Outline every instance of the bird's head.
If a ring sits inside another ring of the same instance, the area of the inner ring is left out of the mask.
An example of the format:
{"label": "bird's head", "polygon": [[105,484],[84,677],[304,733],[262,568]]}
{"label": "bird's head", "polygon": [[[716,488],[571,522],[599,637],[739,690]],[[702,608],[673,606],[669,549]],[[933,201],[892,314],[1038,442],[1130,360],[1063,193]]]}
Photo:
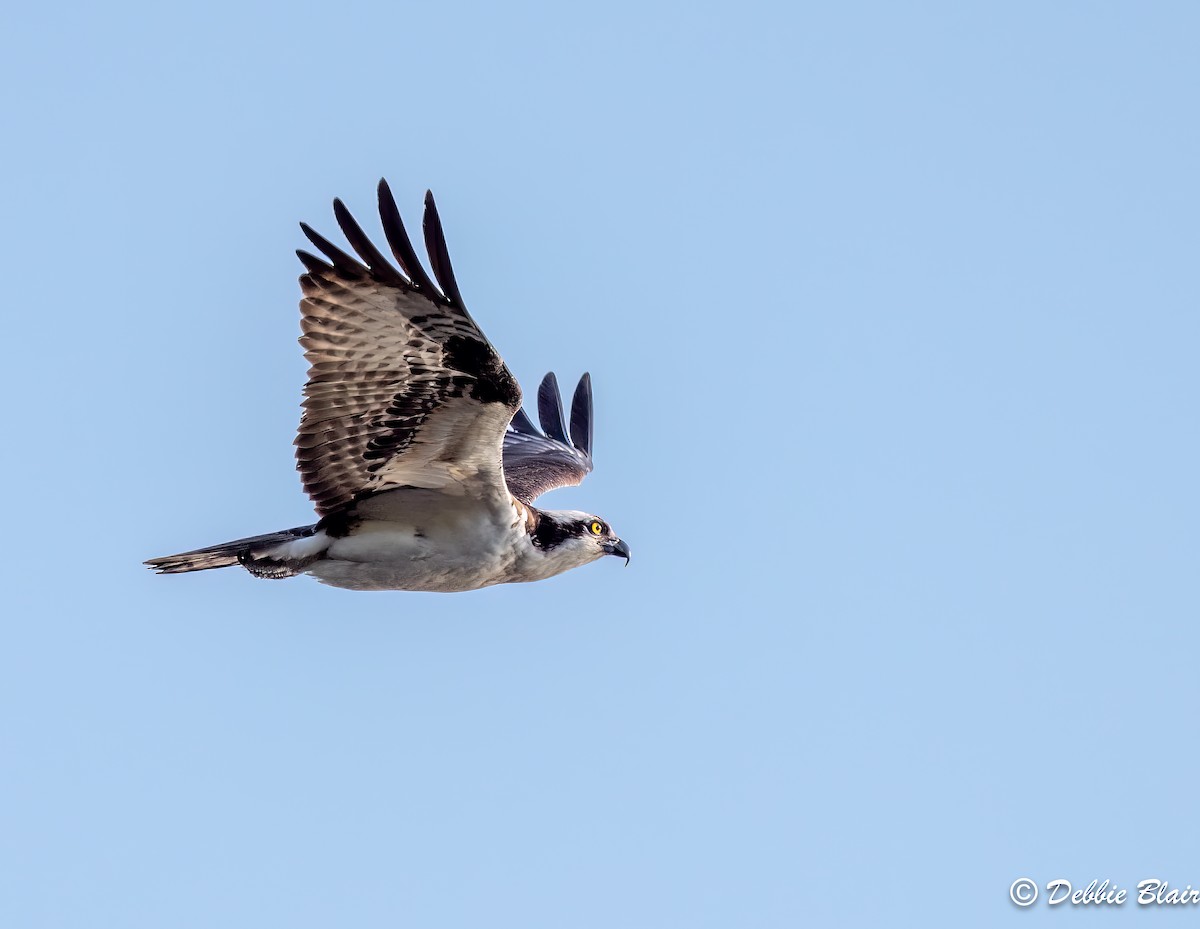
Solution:
{"label": "bird's head", "polygon": [[630,550],[627,544],[616,535],[605,521],[597,516],[578,511],[541,511],[532,538],[533,546],[550,559],[562,565],[557,570],[564,570],[592,562],[605,555],[614,555],[623,557],[628,565],[630,558]]}

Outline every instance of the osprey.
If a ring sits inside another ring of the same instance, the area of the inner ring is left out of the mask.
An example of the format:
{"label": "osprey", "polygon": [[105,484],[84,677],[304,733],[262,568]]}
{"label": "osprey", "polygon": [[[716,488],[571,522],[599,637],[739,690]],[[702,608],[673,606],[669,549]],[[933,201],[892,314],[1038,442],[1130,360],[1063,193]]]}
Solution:
{"label": "osprey", "polygon": [[357,260],[302,223],[302,231],[324,257],[296,251],[308,272],[301,276],[302,345],[310,365],[296,447],[299,472],[319,517],[317,523],[146,561],[158,573],[172,574],[239,565],[261,579],[308,574],[331,586],[361,590],[465,591],[501,583],[541,580],[612,554],[629,560],[630,549],[601,518],[584,512],[543,510],[532,505],[539,495],[554,488],[579,484],[592,469],[593,397],[588,373],[574,391],[568,427],[555,374],[547,374],[537,393],[539,431],[524,411],[519,384],[465,308],[453,273],[433,195],[426,193],[423,232],[433,279],[418,260],[386,180],[378,185],[378,205],[384,233],[398,269],[377,249],[340,200],[333,200],[334,214]]}

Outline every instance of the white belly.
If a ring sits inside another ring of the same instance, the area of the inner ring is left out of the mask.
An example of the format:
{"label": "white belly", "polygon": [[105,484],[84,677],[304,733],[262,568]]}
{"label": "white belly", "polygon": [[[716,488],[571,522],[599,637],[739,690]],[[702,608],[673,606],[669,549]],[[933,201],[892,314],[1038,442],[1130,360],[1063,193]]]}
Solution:
{"label": "white belly", "polygon": [[457,522],[453,525],[415,527],[393,522],[367,522],[358,527],[352,535],[334,540],[325,553],[325,558],[312,564],[307,573],[332,586],[360,590],[404,590],[454,592],[470,590],[512,580],[512,570],[521,543],[528,544],[524,532],[508,527],[498,527],[489,519],[467,525]]}

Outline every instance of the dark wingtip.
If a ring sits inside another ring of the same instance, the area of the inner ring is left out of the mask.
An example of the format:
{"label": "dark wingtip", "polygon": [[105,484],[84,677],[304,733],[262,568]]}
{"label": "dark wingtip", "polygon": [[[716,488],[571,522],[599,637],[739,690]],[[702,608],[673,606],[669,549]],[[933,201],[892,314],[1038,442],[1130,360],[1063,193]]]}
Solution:
{"label": "dark wingtip", "polygon": [[333,271],[333,267],[326,262],[308,252],[301,249],[296,249],[296,255],[310,273],[320,275],[329,273]]}
{"label": "dark wingtip", "polygon": [[546,435],[561,442],[569,443],[559,388],[555,372],[547,372],[538,389],[538,411],[540,423]]}
{"label": "dark wingtip", "polygon": [[571,440],[575,446],[590,457],[592,452],[593,432],[593,400],[590,373],[586,372],[581,376],[574,393],[571,407],[570,424]]}
{"label": "dark wingtip", "polygon": [[341,229],[354,250],[376,279],[404,289],[411,288],[411,282],[402,276],[376,247],[341,200],[335,198],[333,202],[334,214]]}
{"label": "dark wingtip", "polygon": [[408,277],[415,289],[434,300],[442,300],[442,295],[434,285],[416,254],[402,220],[396,201],[386,180],[381,178],[377,188],[380,217],[389,246],[401,269]]}
{"label": "dark wingtip", "polygon": [[517,411],[510,422],[510,427],[516,432],[527,435],[538,435],[538,431],[529,418],[522,406]]}
{"label": "dark wingtip", "polygon": [[[304,234],[317,249],[324,254],[331,265],[343,274],[352,279],[360,278],[366,272],[366,268],[353,258],[333,244],[310,227],[307,223],[301,222],[300,226]],[[337,202],[335,200],[335,212]]]}
{"label": "dark wingtip", "polygon": [[461,309],[466,308],[457,284],[449,257],[443,229],[434,199],[431,191],[427,190],[424,201],[425,211],[422,224],[426,248],[434,275],[443,292],[453,305]]}

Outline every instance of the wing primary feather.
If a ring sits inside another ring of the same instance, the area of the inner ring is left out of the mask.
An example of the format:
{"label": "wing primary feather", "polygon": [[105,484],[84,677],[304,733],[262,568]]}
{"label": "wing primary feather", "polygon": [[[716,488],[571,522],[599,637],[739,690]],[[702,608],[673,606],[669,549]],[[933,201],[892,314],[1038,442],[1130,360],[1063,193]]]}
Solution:
{"label": "wing primary feather", "polygon": [[333,205],[335,216],[349,243],[371,272],[373,276],[386,283],[407,289],[412,286],[408,280],[401,276],[388,260],[373,244],[341,200],[335,198]]}
{"label": "wing primary feather", "polygon": [[465,307],[451,266],[443,230],[432,193],[427,190],[425,198],[425,210],[423,222],[423,232],[432,270],[443,292],[453,305],[461,309]]}
{"label": "wing primary feather", "polygon": [[593,407],[590,374],[585,372],[580,379],[573,396],[570,419],[570,431],[572,443],[583,452],[590,456],[592,448],[593,432]]}
{"label": "wing primary feather", "polygon": [[351,279],[359,279],[365,275],[366,270],[360,263],[316,232],[305,223],[300,223],[301,228],[306,236],[327,258],[334,268]]}
{"label": "wing primary feather", "polygon": [[542,494],[555,488],[578,485],[593,468],[591,453],[594,417],[590,374],[583,374],[572,396],[570,424],[571,439],[566,436],[567,427],[564,422],[562,398],[556,376],[551,372],[543,378],[538,391],[538,416],[543,432],[536,428],[523,408],[514,416],[503,441],[503,466],[506,483],[516,499],[529,505]]}
{"label": "wing primary feather", "polygon": [[393,195],[385,179],[381,179],[378,186],[378,205],[383,228],[390,247],[402,270],[408,275],[416,289],[432,299],[438,300],[442,296],[432,282],[418,258],[403,223]]}
{"label": "wing primary feather", "polygon": [[516,413],[510,423],[511,428],[516,432],[529,435],[539,435],[538,431],[529,418],[522,407]]}
{"label": "wing primary feather", "polygon": [[296,253],[298,257],[310,273],[320,275],[324,275],[334,271],[333,266],[308,252],[297,249]]}
{"label": "wing primary feather", "polygon": [[564,443],[569,443],[567,436],[563,410],[560,393],[556,377],[553,372],[548,372],[539,386],[538,395],[538,408],[539,418],[543,431],[550,437]]}

